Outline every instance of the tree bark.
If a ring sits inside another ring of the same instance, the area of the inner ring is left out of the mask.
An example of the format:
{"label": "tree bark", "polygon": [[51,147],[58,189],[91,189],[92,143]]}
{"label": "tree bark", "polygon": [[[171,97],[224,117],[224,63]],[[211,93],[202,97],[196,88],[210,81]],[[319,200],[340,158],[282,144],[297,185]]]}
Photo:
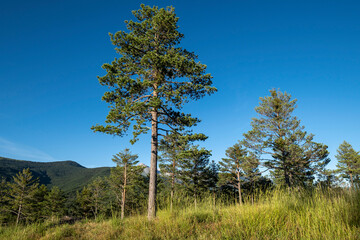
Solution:
{"label": "tree bark", "polygon": [[20,203],[18,210],[16,222],[16,227],[18,225],[20,218],[22,207],[22,203]]}
{"label": "tree bark", "polygon": [[291,188],[291,184],[289,175],[286,169],[284,169],[284,176],[286,185],[290,188]]}
{"label": "tree bark", "polygon": [[195,192],[194,194],[194,202],[195,210],[197,210],[197,196]]}
{"label": "tree bark", "polygon": [[352,192],[354,184],[353,181],[353,177],[352,173],[348,174],[350,175],[350,181],[351,183],[350,188]]}
{"label": "tree bark", "polygon": [[175,165],[176,163],[174,158],[173,160],[173,171],[172,175],[171,188],[171,192],[170,207],[170,211],[172,211],[173,207],[174,190],[175,186]]}
{"label": "tree bark", "polygon": [[157,120],[158,116],[158,113],[156,109],[153,109],[151,113],[152,119],[152,124],[151,131],[152,129],[151,140],[151,153],[150,174],[149,192],[148,211],[148,220],[153,220],[156,216],[156,196],[157,174],[157,157],[158,149],[157,151],[158,145],[158,124]]}
{"label": "tree bark", "polygon": [[126,192],[127,176],[127,164],[125,164],[124,169],[124,180],[123,191],[122,196],[121,213],[121,219],[125,218],[124,217],[125,204],[126,196]]}
{"label": "tree bark", "polygon": [[[241,185],[240,178],[240,174],[239,170],[238,170],[237,171],[237,177],[238,183],[237,185],[238,189],[238,193],[239,197],[238,195],[239,200],[239,204],[242,205],[242,200]],[[239,169],[239,165],[237,165],[237,169],[238,169]]]}

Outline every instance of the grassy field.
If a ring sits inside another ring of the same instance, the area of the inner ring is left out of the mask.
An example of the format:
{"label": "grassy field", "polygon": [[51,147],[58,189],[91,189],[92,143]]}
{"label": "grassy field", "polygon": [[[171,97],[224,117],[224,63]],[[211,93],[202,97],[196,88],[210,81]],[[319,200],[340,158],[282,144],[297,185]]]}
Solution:
{"label": "grassy field", "polygon": [[211,198],[200,203],[196,209],[191,205],[176,209],[171,212],[167,209],[159,210],[157,219],[152,222],[148,222],[145,216],[140,215],[129,217],[122,221],[118,218],[90,220],[84,220],[71,225],[57,225],[50,221],[43,223],[17,227],[0,227],[0,239],[340,239],[360,239],[360,192],[339,191],[335,191],[293,192],[275,191],[269,194],[260,196],[254,204],[250,202],[240,205],[226,206],[218,202],[215,207]]}

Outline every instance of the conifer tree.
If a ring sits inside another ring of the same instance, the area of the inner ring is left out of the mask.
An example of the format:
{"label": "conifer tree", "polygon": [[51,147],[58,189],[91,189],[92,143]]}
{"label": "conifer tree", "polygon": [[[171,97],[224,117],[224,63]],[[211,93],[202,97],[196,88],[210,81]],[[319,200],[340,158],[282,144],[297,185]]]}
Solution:
{"label": "conifer tree", "polygon": [[209,177],[208,170],[209,159],[211,155],[210,151],[203,148],[199,149],[199,146],[191,146],[184,154],[183,158],[179,165],[181,171],[179,175],[179,178],[182,183],[185,190],[189,194],[193,196],[194,200],[195,208],[197,205],[197,199],[199,198],[200,194],[208,190]]}
{"label": "conifer tree", "polygon": [[297,185],[305,185],[313,180],[315,173],[326,166],[329,161],[328,155],[327,146],[313,141],[314,135],[307,133],[301,125],[297,117],[292,115],[296,107],[296,99],[292,100],[291,95],[275,90],[270,90],[271,95],[260,99],[260,105],[254,109],[259,114],[259,118],[253,118],[251,125],[253,129],[244,134],[244,145],[256,155],[262,156],[263,165],[269,169],[276,179],[290,187]]}
{"label": "conifer tree", "polygon": [[76,203],[78,204],[79,208],[79,213],[82,215],[86,215],[84,216],[88,217],[92,215],[95,216],[95,210],[91,191],[89,187],[85,185],[81,191],[77,191],[76,196]]}
{"label": "conifer tree", "polygon": [[3,176],[0,181],[0,224],[6,222],[9,216],[7,209],[8,207],[9,202],[8,201],[8,185],[6,180]]}
{"label": "conifer tree", "polygon": [[349,179],[350,183],[351,189],[354,189],[355,185],[355,183],[359,184],[360,170],[360,153],[354,150],[353,148],[348,142],[344,141],[339,147],[337,151],[338,154],[334,157],[336,157],[338,161],[337,168],[336,172],[340,174],[342,178]]}
{"label": "conifer tree", "polygon": [[197,100],[216,91],[212,86],[211,75],[205,73],[206,66],[196,61],[197,56],[193,53],[181,48],[179,44],[184,35],[178,31],[177,18],[173,7],[162,8],[146,6],[142,4],[140,9],[132,12],[136,20],[125,21],[128,31],[121,31],[110,35],[112,43],[116,46],[116,51],[120,54],[120,58],[116,58],[111,64],[104,64],[103,67],[108,73],[99,79],[100,84],[109,87],[109,91],[105,93],[102,99],[111,105],[104,125],[97,125],[92,128],[93,130],[113,135],[122,136],[126,133],[129,127],[133,124],[133,138],[131,142],[135,142],[140,134],[147,133],[151,128],[151,155],[148,212],[148,218],[153,219],[156,215],[156,201],[157,163],[159,131],[166,128],[176,130],[182,127],[190,127],[196,125],[199,120],[181,111],[182,106],[191,100]]}
{"label": "conifer tree", "polygon": [[33,198],[32,199],[30,203],[31,207],[31,209],[28,214],[27,218],[33,222],[36,221],[44,220],[46,217],[46,203],[45,198],[48,193],[48,189],[45,185],[41,184],[34,192]]}
{"label": "conifer tree", "polygon": [[229,184],[238,190],[238,198],[239,204],[242,204],[242,189],[241,187],[243,182],[246,181],[250,183],[250,185],[254,184],[256,179],[260,176],[259,168],[259,160],[254,154],[250,153],[245,149],[241,143],[238,143],[231,147],[226,150],[226,154],[227,158],[223,158],[219,163],[221,172],[220,177],[222,184]]}
{"label": "conifer tree", "polygon": [[92,211],[96,219],[99,213],[103,211],[105,207],[104,205],[106,196],[105,192],[106,187],[106,183],[105,182],[101,177],[98,177],[92,181],[88,186],[89,191],[90,189],[91,197],[91,201]]}
{"label": "conifer tree", "polygon": [[206,169],[206,181],[207,189],[212,193],[213,197],[213,202],[215,208],[216,197],[216,193],[218,190],[219,172],[219,164],[218,164],[213,160],[212,160]]}
{"label": "conifer tree", "polygon": [[98,215],[105,212],[107,209],[107,199],[106,188],[106,184],[103,178],[99,177],[97,177],[91,182],[86,186],[84,186],[81,192],[77,192],[76,201],[80,206],[82,213],[86,215],[87,216],[92,215],[96,220],[98,216]]}
{"label": "conifer tree", "polygon": [[66,200],[64,192],[56,186],[55,186],[51,188],[51,189],[47,194],[45,197],[47,215],[53,217],[58,217],[62,216],[64,212],[65,202]]}
{"label": "conifer tree", "polygon": [[22,218],[27,216],[27,215],[31,209],[31,203],[34,198],[35,191],[38,187],[38,179],[33,179],[32,173],[30,172],[29,168],[28,168],[16,174],[13,178],[13,182],[8,183],[9,188],[10,204],[12,207],[12,212],[16,214],[16,226],[20,222]]}
{"label": "conifer tree", "polygon": [[[126,149],[113,156],[113,160],[116,164],[116,168],[111,170],[111,174],[110,179],[112,185],[115,189],[115,194],[117,195],[117,199],[121,200],[121,219],[124,219],[126,201],[127,199],[127,193],[129,189],[132,185],[137,184],[137,180],[141,177],[141,173],[143,172],[143,166],[136,166],[138,163],[137,159],[138,155],[134,154],[133,155],[129,149]],[[119,196],[119,192],[121,192],[121,197]]]}
{"label": "conifer tree", "polygon": [[179,162],[181,161],[184,154],[189,149],[189,144],[195,141],[203,141],[208,138],[203,134],[192,134],[188,132],[181,134],[177,132],[173,132],[167,135],[160,141],[159,148],[161,152],[160,160],[160,169],[162,176],[166,179],[170,178],[170,209],[172,211],[175,192],[175,186],[177,178],[179,171]]}

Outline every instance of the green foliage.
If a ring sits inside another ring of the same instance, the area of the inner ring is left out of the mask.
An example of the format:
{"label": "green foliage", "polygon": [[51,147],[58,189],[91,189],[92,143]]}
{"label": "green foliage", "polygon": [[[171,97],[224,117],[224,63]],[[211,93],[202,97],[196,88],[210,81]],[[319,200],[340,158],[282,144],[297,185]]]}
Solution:
{"label": "green foliage", "polygon": [[300,120],[291,115],[296,107],[296,99],[291,101],[291,95],[275,90],[270,90],[271,95],[260,99],[260,105],[254,109],[259,114],[259,118],[253,118],[251,124],[252,128],[249,132],[244,134],[243,144],[256,155],[262,156],[264,166],[271,170],[271,172],[277,182],[289,186],[302,186],[310,185],[314,177],[315,173],[324,168],[329,162],[327,146],[313,141],[314,135],[308,134],[300,124]]}
{"label": "green foliage", "polygon": [[160,141],[159,148],[161,152],[160,159],[159,157],[160,163],[159,165],[161,174],[163,181],[163,186],[165,187],[162,192],[167,191],[170,195],[170,207],[171,209],[174,199],[175,193],[178,188],[179,184],[178,176],[181,172],[179,164],[183,159],[185,155],[186,157],[186,152],[189,148],[190,144],[196,141],[204,141],[208,138],[203,134],[193,134],[189,132],[180,133],[176,132],[171,132],[173,133],[168,134]]}
{"label": "green foliage", "polygon": [[54,186],[48,193],[45,197],[45,208],[47,216],[54,217],[59,217],[63,216],[65,211],[64,212],[66,198],[64,193],[61,189],[56,186]]}
{"label": "green foliage", "polygon": [[0,158],[0,177],[4,177],[7,181],[11,181],[14,175],[25,168],[29,168],[35,178],[39,178],[39,183],[50,187],[57,186],[66,193],[64,194],[76,195],[76,191],[81,189],[97,177],[110,176],[110,167],[90,168],[86,168],[73,161],[45,162],[38,162],[24,161],[5,158]]}
{"label": "green foliage", "polygon": [[28,219],[30,222],[41,221],[47,218],[46,208],[47,202],[46,204],[45,198],[49,191],[45,185],[40,185],[35,189],[33,197],[31,203],[31,214],[29,214]]}
{"label": "green foliage", "polygon": [[226,154],[227,158],[224,158],[219,162],[220,166],[220,183],[223,188],[231,187],[235,193],[237,190],[239,197],[239,203],[242,204],[242,186],[246,183],[250,186],[246,187],[253,192],[255,189],[255,185],[261,174],[259,168],[260,163],[258,158],[254,153],[250,152],[239,142],[226,150]]}
{"label": "green foliage", "polygon": [[138,155],[131,153],[129,149],[126,149],[121,152],[115,155],[112,160],[116,163],[116,167],[111,170],[110,176],[107,180],[109,184],[111,193],[115,196],[115,201],[117,204],[117,208],[120,209],[121,207],[121,215],[123,219],[125,213],[129,213],[133,209],[140,209],[141,202],[144,202],[146,198],[147,186],[147,178],[143,176],[144,166],[138,166],[138,160],[137,162]]}
{"label": "green foliage", "polygon": [[349,180],[352,188],[356,187],[355,186],[355,184],[358,188],[360,185],[360,152],[355,151],[351,145],[348,142],[344,141],[339,147],[337,151],[339,153],[334,157],[336,157],[338,161],[337,168],[336,172],[341,174],[340,175],[341,177]]}
{"label": "green foliage", "polygon": [[18,173],[13,178],[13,182],[8,183],[9,189],[9,202],[11,207],[10,210],[12,213],[16,215],[16,225],[23,219],[29,219],[32,215],[32,205],[35,199],[35,195],[37,190],[38,184],[38,179],[34,179],[29,169],[23,169],[23,171]]}
{"label": "green foliage", "polygon": [[[121,56],[109,64],[105,64],[101,67],[106,70],[107,74],[99,79],[100,84],[110,87],[110,91],[106,92],[102,99],[110,104],[110,111],[107,117],[105,126],[97,125],[91,129],[109,134],[123,136],[133,122],[134,123],[133,132],[134,136],[133,142],[137,140],[138,135],[145,133],[150,129],[146,125],[152,121],[171,127],[193,126],[199,120],[179,111],[184,104],[191,100],[196,100],[217,90],[212,86],[211,75],[205,74],[206,66],[196,61],[197,57],[194,53],[188,51],[178,46],[183,36],[178,30],[177,24],[178,20],[172,7],[166,9],[141,5],[141,9],[132,12],[137,21],[125,21],[129,32],[119,31],[110,35],[113,45],[117,46],[115,51]],[[151,112],[159,113],[158,119],[152,119]]]}
{"label": "green foliage", "polygon": [[80,204],[82,213],[83,214],[88,217],[92,216],[96,219],[99,215],[100,214],[104,214],[108,210],[108,206],[106,196],[107,198],[106,191],[106,183],[103,178],[98,177],[85,187],[84,187],[82,191],[77,193],[77,202]]}
{"label": "green foliage", "polygon": [[5,178],[3,176],[0,182],[0,224],[4,223],[4,222],[8,221],[9,216],[9,212],[7,211],[9,202],[8,195],[8,185]]}
{"label": "green foliage", "polygon": [[101,67],[108,73],[102,77],[98,77],[100,84],[109,88],[101,99],[109,104],[110,110],[106,118],[105,125],[97,125],[92,127],[93,132],[101,132],[116,136],[124,136],[132,124],[133,126],[133,139],[129,142],[134,143],[138,140],[138,136],[151,130],[151,159],[149,187],[149,205],[148,209],[149,219],[153,219],[156,215],[157,162],[157,153],[159,130],[166,131],[180,131],[187,127],[195,126],[200,120],[182,112],[183,105],[191,100],[197,100],[216,91],[216,88],[212,87],[211,75],[206,73],[206,65],[197,62],[197,56],[193,53],[181,48],[179,44],[183,36],[178,30],[178,20],[173,7],[162,8],[146,6],[141,3],[141,9],[132,12],[136,20],[125,21],[128,31],[119,31],[114,34],[110,34],[111,40],[120,57],[115,59],[111,64],[105,64]]}
{"label": "green foliage", "polygon": [[190,146],[183,154],[181,161],[179,162],[180,172],[179,179],[181,182],[183,187],[188,194],[194,197],[195,205],[196,203],[196,199],[204,192],[208,191],[210,185],[213,185],[209,176],[210,171],[209,170],[209,159],[211,155],[210,151],[203,148],[199,148],[199,146]]}

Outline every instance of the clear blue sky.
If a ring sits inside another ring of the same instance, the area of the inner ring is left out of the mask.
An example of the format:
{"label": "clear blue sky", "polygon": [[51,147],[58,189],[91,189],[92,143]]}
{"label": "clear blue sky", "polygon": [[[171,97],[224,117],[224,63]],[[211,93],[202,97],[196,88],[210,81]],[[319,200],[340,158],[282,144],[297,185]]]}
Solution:
{"label": "clear blue sky", "polygon": [[[298,101],[298,109],[294,112],[301,120],[307,131],[315,134],[315,140],[327,144],[331,153],[332,161],[330,168],[335,166],[336,161],[333,157],[339,144],[345,139],[360,151],[360,119],[360,1],[189,1],[179,0],[175,1],[142,1],[146,4],[164,6],[173,5],[178,16],[180,29],[185,35],[182,46],[197,53],[201,62],[207,64],[218,92],[212,96],[187,104],[185,110],[200,118],[203,122],[194,130],[205,133],[210,137],[203,145],[212,150],[214,160],[222,159],[226,148],[233,145],[250,127],[251,118],[256,116],[254,107],[258,105],[259,97],[268,95],[268,89],[275,88],[291,93]],[[107,105],[100,100],[106,88],[100,86],[96,76],[105,74],[100,65],[113,60],[116,56],[107,33],[125,29],[124,20],[132,19],[131,10],[138,9],[141,1],[40,1],[15,1],[1,1],[0,10],[0,82],[0,156],[39,161],[74,160],[87,167],[112,166],[111,156],[126,147],[139,154],[141,163],[149,164],[150,152],[150,137],[145,135],[133,147],[129,142],[131,136],[120,138],[93,132],[89,129],[94,124],[103,122],[108,111]]]}

